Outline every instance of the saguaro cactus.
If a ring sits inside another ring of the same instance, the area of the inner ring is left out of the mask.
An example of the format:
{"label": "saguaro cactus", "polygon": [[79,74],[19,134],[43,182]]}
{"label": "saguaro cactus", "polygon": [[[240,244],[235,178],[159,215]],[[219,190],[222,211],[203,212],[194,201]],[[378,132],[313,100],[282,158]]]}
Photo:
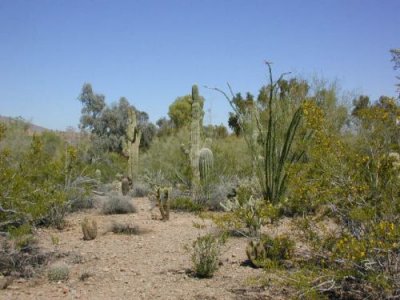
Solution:
{"label": "saguaro cactus", "polygon": [[124,144],[124,151],[128,158],[128,163],[127,174],[129,179],[133,182],[135,181],[138,170],[139,154],[139,149],[141,137],[141,132],[137,125],[137,120],[136,113],[133,109],[129,109],[128,114],[128,122],[126,136],[126,140]]}
{"label": "saguaro cactus", "polygon": [[201,102],[197,85],[192,85],[192,95],[191,108],[192,112],[191,125],[191,139],[190,156],[192,172],[192,177],[193,175],[192,181],[198,183],[200,178],[199,167],[199,161],[200,139],[200,135],[202,119],[202,111]]}

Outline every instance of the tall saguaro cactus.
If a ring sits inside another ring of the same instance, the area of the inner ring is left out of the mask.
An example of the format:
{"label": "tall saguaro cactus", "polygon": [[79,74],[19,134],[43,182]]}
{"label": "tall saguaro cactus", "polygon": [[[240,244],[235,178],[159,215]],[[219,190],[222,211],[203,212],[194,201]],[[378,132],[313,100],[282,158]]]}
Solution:
{"label": "tall saguaro cactus", "polygon": [[124,144],[124,151],[128,158],[128,162],[127,175],[131,179],[133,183],[137,176],[138,169],[139,155],[139,149],[141,137],[141,132],[137,125],[137,120],[136,113],[131,107],[128,112],[128,121],[126,133],[126,140]]}
{"label": "tall saguaro cactus", "polygon": [[200,138],[201,123],[202,115],[202,111],[201,102],[197,85],[192,85],[192,94],[191,109],[192,113],[191,124],[191,134],[190,155],[192,174],[192,182],[198,183],[200,179],[199,164]]}

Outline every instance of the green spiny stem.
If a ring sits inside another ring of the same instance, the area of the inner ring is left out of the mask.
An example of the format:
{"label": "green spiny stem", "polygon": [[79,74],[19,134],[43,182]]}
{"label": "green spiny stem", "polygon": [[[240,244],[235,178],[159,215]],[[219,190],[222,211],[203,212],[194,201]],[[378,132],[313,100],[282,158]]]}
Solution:
{"label": "green spiny stem", "polygon": [[211,171],[212,171],[214,159],[212,151],[208,148],[202,148],[199,153],[199,163],[200,179],[203,185],[206,185],[209,181]]}

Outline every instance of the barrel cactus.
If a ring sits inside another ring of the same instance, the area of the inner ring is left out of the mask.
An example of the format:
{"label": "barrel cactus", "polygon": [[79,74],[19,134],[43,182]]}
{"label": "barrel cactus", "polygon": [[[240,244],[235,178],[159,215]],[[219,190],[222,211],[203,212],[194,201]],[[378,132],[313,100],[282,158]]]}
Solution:
{"label": "barrel cactus", "polygon": [[89,218],[85,218],[81,224],[82,231],[84,240],[92,240],[96,238],[97,234],[97,224],[95,220],[92,220],[91,224],[88,219]]}
{"label": "barrel cactus", "polygon": [[254,267],[262,267],[265,260],[267,256],[266,255],[266,251],[264,245],[261,241],[250,241],[246,248],[246,253],[248,258]]}
{"label": "barrel cactus", "polygon": [[128,194],[130,187],[130,183],[128,178],[126,177],[124,177],[121,182],[121,189],[122,193],[124,196]]}

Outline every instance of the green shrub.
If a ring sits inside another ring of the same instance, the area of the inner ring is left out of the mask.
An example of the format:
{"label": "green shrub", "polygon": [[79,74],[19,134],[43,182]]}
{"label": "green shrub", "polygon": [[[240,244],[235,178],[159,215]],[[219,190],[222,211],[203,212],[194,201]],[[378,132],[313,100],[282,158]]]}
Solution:
{"label": "green shrub", "polygon": [[131,196],[136,197],[146,197],[151,191],[151,189],[149,185],[145,183],[137,181],[133,184],[133,188],[131,194]]}
{"label": "green shrub", "polygon": [[179,197],[172,200],[170,200],[170,209],[178,211],[194,212],[198,212],[204,210],[203,206],[192,201],[191,198],[187,197]]}
{"label": "green shrub", "polygon": [[207,235],[199,237],[193,243],[193,249],[192,260],[194,267],[194,271],[196,275],[201,278],[209,278],[213,276],[214,272],[218,269],[220,250],[220,240],[211,234],[207,234]]}
{"label": "green shrub", "polygon": [[246,249],[246,253],[248,258],[255,267],[263,267],[267,268],[276,267],[284,260],[290,259],[293,254],[295,243],[286,236],[279,236],[274,238],[264,235],[258,242],[252,241],[249,243]]}
{"label": "green shrub", "polygon": [[48,271],[48,279],[51,281],[63,281],[68,280],[69,276],[69,268],[67,265],[63,264],[55,264],[51,266],[50,267]]}
{"label": "green shrub", "polygon": [[124,214],[135,213],[136,209],[132,203],[129,197],[115,195],[111,195],[110,198],[103,203],[102,212],[104,214]]}

